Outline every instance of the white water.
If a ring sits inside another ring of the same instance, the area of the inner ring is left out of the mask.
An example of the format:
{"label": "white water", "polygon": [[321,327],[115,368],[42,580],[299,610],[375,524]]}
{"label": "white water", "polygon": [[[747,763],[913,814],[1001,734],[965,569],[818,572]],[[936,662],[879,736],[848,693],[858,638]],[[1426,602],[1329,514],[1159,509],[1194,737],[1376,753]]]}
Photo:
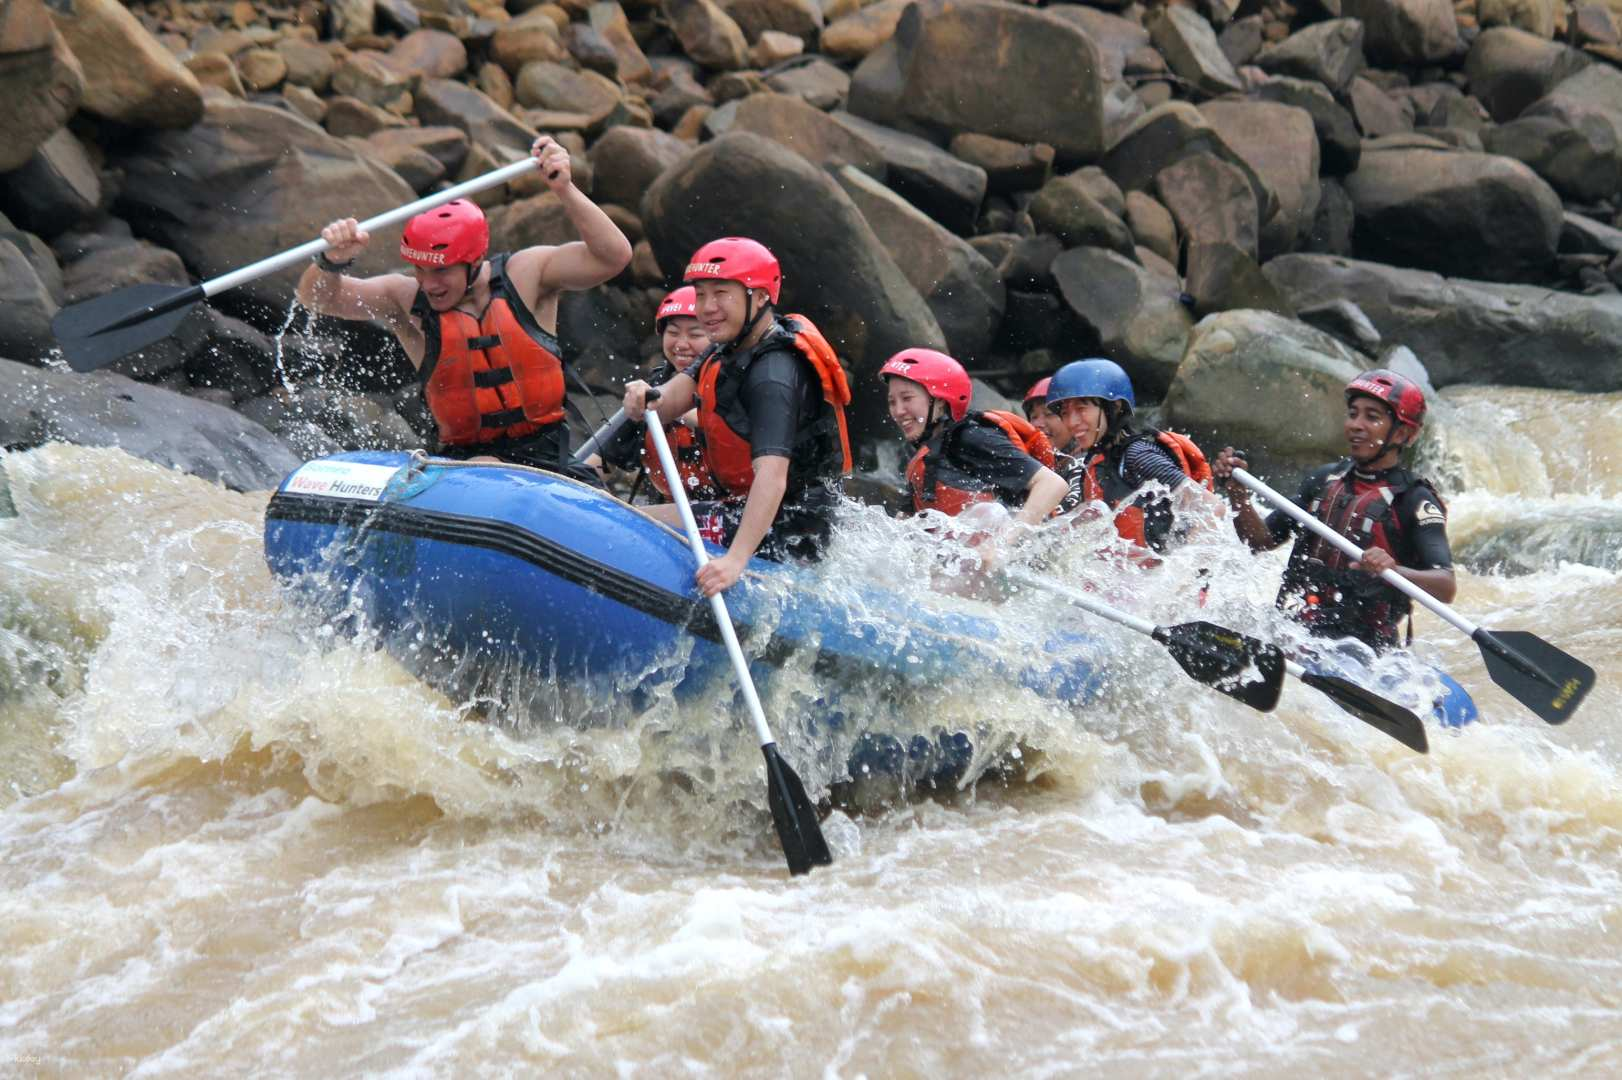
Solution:
{"label": "white water", "polygon": [[[1450,391],[1431,452],[1450,488],[1455,544],[1560,523],[1516,556],[1531,574],[1463,573],[1460,607],[1487,627],[1531,629],[1594,664],[1602,683],[1569,726],[1546,727],[1487,682],[1474,646],[1422,616],[1420,649],[1470,688],[1486,717],[1418,757],[1299,686],[1265,716],[1192,684],[1153,644],[1100,628],[1121,652],[1104,702],[1073,713],[966,673],[952,696],[906,703],[949,728],[988,725],[1023,743],[1027,772],[886,811],[828,819],[835,866],[788,880],[765,813],[758,751],[721,706],[633,719],[609,732],[482,723],[365,644],[340,639],[283,601],[262,563],[263,494],[239,495],[109,452],[57,446],[3,457],[19,516],[0,525],[0,1060],[24,1075],[909,1075],[1555,1075],[1608,1076],[1622,1065],[1621,787],[1611,726],[1622,703],[1617,569],[1559,561],[1572,510],[1615,515],[1622,485],[1607,457],[1622,431],[1614,398]],[[1267,630],[1277,565],[1218,540],[1181,554],[1156,577],[1105,580],[1105,594],[1165,621],[1202,617]],[[864,518],[847,535],[829,571],[901,578],[924,542],[897,524]],[[1033,650],[1048,624],[1098,625],[1046,598],[1021,595],[997,617]],[[767,707],[780,742],[792,748],[807,686],[787,679]],[[1200,564],[1217,569],[1210,605],[1194,609],[1186,587]],[[1062,559],[1065,581],[1100,575],[1096,559]],[[668,737],[682,725],[711,725],[700,741]]]}

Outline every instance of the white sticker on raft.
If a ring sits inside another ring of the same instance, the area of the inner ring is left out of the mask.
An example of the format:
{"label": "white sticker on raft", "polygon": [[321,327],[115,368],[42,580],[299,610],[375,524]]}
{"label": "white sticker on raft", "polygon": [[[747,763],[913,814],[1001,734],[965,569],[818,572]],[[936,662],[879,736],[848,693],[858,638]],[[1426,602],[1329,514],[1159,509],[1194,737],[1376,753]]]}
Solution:
{"label": "white sticker on raft", "polygon": [[286,492],[367,501],[377,501],[390,480],[399,470],[394,466],[342,461],[323,460],[310,462],[302,466],[289,477],[285,487]]}

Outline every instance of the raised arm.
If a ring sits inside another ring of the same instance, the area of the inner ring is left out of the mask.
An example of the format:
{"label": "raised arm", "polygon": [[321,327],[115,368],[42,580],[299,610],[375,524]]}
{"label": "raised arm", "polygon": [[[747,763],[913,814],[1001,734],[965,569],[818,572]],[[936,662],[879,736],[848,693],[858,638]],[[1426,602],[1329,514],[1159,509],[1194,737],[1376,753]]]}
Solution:
{"label": "raised arm", "polygon": [[[560,245],[527,248],[515,253],[509,263],[514,279],[521,289],[533,282],[535,293],[584,290],[599,285],[618,275],[631,262],[632,246],[623,233],[597,205],[573,185],[568,152],[545,134],[537,139],[531,152],[541,161],[540,171],[551,191],[557,195],[581,239]],[[526,291],[526,300],[535,300]]]}
{"label": "raised arm", "polygon": [[407,314],[408,305],[401,298],[414,293],[414,282],[402,275],[385,275],[369,278],[350,277],[342,270],[367,247],[371,236],[359,229],[355,218],[334,221],[322,230],[322,237],[331,245],[323,257],[304,271],[296,290],[297,299],[305,307],[320,314],[355,320],[381,319],[393,325],[401,321]]}

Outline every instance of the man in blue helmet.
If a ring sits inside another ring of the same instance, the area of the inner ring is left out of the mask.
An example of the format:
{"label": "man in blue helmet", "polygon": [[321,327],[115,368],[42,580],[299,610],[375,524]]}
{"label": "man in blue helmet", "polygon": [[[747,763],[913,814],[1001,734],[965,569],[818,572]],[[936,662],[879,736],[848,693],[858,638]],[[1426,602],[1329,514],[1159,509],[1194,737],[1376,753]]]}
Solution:
{"label": "man in blue helmet", "polygon": [[[1172,531],[1174,503],[1219,505],[1201,487],[1209,488],[1210,470],[1203,453],[1186,436],[1135,425],[1131,418],[1136,399],[1130,378],[1120,366],[1106,359],[1093,358],[1068,363],[1051,378],[1046,399],[1048,409],[1062,420],[1072,440],[1067,450],[1074,455],[1061,473],[1071,487],[1059,510],[1064,514],[1086,503],[1101,501],[1116,511],[1115,524],[1119,535],[1141,546],[1163,551]],[[1140,488],[1154,481],[1165,491],[1139,496]]]}

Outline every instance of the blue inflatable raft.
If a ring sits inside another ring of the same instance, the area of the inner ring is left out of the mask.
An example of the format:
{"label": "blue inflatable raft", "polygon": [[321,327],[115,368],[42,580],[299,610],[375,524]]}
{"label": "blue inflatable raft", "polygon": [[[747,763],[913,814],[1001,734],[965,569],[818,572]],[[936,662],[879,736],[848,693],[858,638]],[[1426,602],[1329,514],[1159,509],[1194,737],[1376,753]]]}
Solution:
{"label": "blue inflatable raft", "polygon": [[[733,678],[711,609],[693,588],[693,559],[682,536],[604,492],[550,473],[518,466],[461,463],[367,450],[310,461],[287,477],[266,508],[265,549],[270,569],[328,615],[368,627],[400,662],[428,681],[464,693],[478,693],[469,680],[480,672],[526,673],[532,687],[569,685],[612,705],[600,722],[666,687],[682,698]],[[1087,634],[1052,632],[1040,643],[1012,643],[996,619],[921,609],[884,589],[854,584],[832,597],[813,571],[755,559],[727,601],[763,695],[785,665],[813,673],[820,701],[813,712],[825,726],[862,723],[838,698],[839,686],[858,687],[868,710],[892,687],[947,685],[959,677],[999,677],[1060,703],[1079,704],[1095,696],[1101,678],[1099,645]],[[907,780],[940,783],[960,774],[974,753],[972,733],[937,731],[870,739],[847,732],[825,741],[849,751],[844,770],[834,762],[828,776],[904,773]]]}

